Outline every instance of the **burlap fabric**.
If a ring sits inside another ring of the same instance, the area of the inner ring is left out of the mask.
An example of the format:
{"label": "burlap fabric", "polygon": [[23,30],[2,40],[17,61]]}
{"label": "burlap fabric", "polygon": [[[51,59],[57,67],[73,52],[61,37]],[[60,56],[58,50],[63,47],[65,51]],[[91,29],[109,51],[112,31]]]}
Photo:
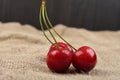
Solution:
{"label": "burlap fabric", "polygon": [[[80,46],[86,45],[90,46],[95,49],[95,50],[97,54],[98,62],[96,66],[89,74],[77,73],[71,64],[71,66],[67,73],[63,74],[54,73],[49,70],[46,65],[45,60],[47,53],[49,49],[50,43],[46,40],[41,31],[36,29],[29,25],[22,25],[18,23],[0,23],[0,80],[120,80],[120,31],[90,31],[83,29],[72,28],[61,25],[57,25],[55,28],[59,33],[61,35],[69,42],[74,46],[77,48],[82,47]],[[51,36],[49,34],[47,30],[46,32],[47,34],[51,40],[52,40]],[[62,40],[55,35],[55,36],[59,42],[60,41]]]}

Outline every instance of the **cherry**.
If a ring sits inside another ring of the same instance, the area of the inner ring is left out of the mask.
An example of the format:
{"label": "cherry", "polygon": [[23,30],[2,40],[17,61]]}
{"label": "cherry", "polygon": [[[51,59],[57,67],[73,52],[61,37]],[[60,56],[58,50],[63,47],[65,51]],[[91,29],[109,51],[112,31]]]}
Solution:
{"label": "cherry", "polygon": [[72,57],[73,53],[72,49],[69,47],[70,46],[66,44],[61,42],[58,42],[58,47],[59,45],[58,49],[54,43],[50,48],[49,52],[48,52],[46,61],[47,63],[48,68],[52,71],[60,73],[66,72],[70,65],[72,61]]}
{"label": "cherry", "polygon": [[79,71],[88,72],[94,68],[97,62],[97,59],[95,51],[91,48],[87,46],[82,46],[84,47],[79,48],[73,55],[72,63],[75,68]]}

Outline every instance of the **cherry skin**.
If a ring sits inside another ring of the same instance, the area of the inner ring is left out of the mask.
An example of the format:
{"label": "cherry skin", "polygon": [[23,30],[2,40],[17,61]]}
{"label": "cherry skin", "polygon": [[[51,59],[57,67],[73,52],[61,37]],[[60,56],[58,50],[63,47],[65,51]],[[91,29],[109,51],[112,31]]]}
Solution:
{"label": "cherry skin", "polygon": [[58,49],[54,43],[50,48],[49,52],[48,52],[46,60],[48,68],[52,71],[60,73],[66,72],[70,65],[72,61],[73,52],[72,49],[69,48],[69,45],[68,45],[64,43],[63,43],[59,42],[61,43],[58,42],[59,47]]}
{"label": "cherry skin", "polygon": [[87,73],[92,70],[95,66],[97,62],[97,57],[95,51],[91,48],[87,46],[82,46],[84,47],[79,48],[73,55],[72,63],[75,68],[79,71],[82,71]]}

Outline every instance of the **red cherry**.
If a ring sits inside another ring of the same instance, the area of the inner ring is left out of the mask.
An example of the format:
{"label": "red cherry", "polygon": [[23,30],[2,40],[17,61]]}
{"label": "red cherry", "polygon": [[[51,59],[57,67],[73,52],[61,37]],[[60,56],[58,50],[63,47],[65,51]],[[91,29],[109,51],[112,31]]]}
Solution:
{"label": "red cherry", "polygon": [[49,52],[48,52],[46,61],[47,63],[48,68],[52,71],[59,72],[59,73],[66,72],[70,65],[72,61],[72,57],[73,53],[71,51],[73,50],[68,48],[70,47],[66,44],[64,43],[58,43],[59,47],[60,48],[56,48],[56,47],[54,43],[50,48]]}
{"label": "red cherry", "polygon": [[87,46],[84,46],[80,48],[73,54],[73,58],[72,63],[75,68],[80,71],[88,72],[94,68],[97,62],[97,59],[95,51],[91,48]]}

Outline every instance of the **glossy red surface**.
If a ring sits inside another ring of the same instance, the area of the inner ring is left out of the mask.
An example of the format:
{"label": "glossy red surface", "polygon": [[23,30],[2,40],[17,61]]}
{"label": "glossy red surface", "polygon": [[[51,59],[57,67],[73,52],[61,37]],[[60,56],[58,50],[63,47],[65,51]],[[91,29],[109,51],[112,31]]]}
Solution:
{"label": "glossy red surface", "polygon": [[47,59],[46,60],[48,68],[52,71],[59,72],[61,73],[62,72],[68,71],[67,70],[69,67],[72,61],[73,49],[72,51],[71,47],[68,47],[70,46],[66,44],[61,42],[58,42],[59,48],[56,48],[55,44],[51,46],[49,51],[47,55]]}
{"label": "glossy red surface", "polygon": [[88,72],[94,68],[97,62],[97,57],[95,51],[91,48],[87,46],[82,46],[84,47],[79,48],[73,55],[72,63],[75,68],[80,71]]}

